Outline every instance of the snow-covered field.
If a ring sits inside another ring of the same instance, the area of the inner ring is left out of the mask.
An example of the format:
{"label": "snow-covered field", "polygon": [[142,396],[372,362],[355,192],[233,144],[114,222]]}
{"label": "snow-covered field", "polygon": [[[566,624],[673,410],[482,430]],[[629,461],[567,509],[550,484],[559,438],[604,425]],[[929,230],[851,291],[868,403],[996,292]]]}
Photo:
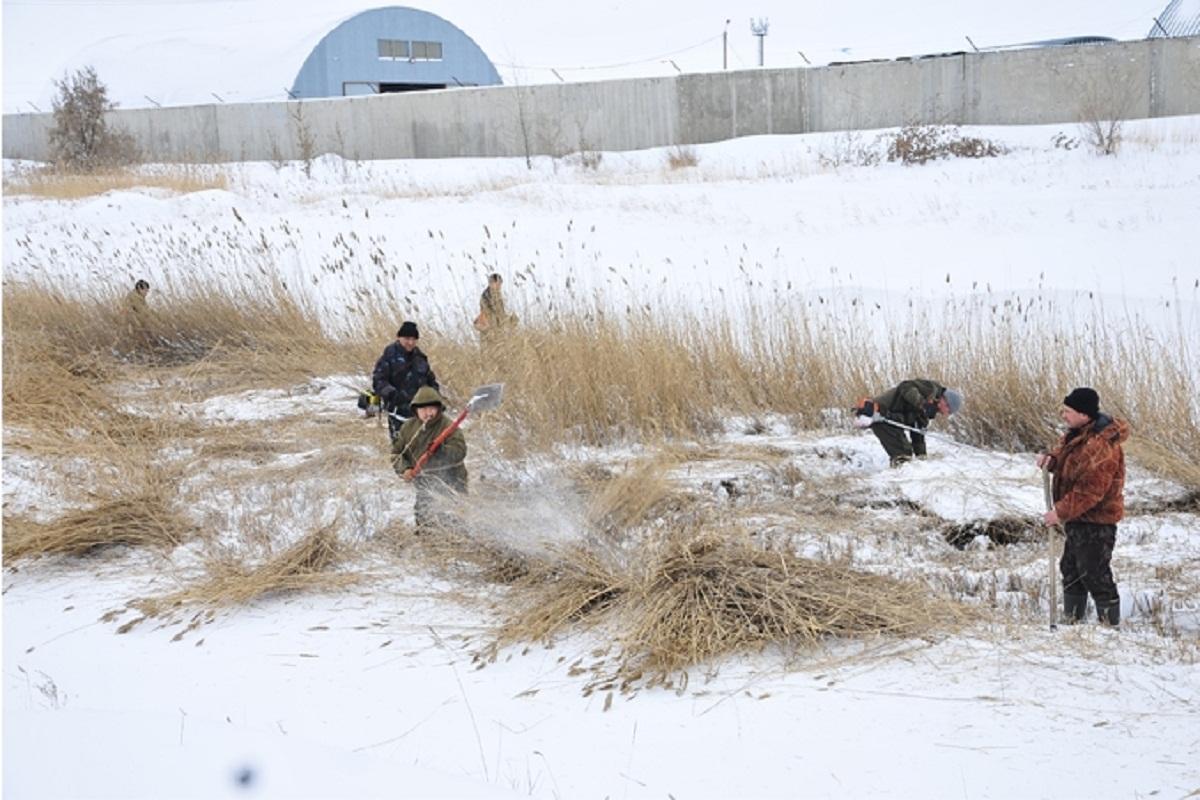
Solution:
{"label": "snow-covered field", "polygon": [[[504,589],[451,586],[403,561],[361,556],[368,581],[331,595],[293,594],[222,612],[198,628],[149,621],[118,634],[129,601],[173,588],[196,567],[187,547],[167,558],[123,550],[85,560],[52,559],[7,565],[4,578],[4,791],[14,797],[1126,797],[1186,798],[1200,792],[1200,600],[1193,593],[1200,560],[1200,516],[1168,508],[1185,491],[1132,466],[1114,563],[1125,619],[1119,632],[1090,625],[1047,630],[1044,541],[990,547],[982,536],[959,552],[942,538],[949,525],[1038,514],[1043,490],[1031,457],[931,442],[932,458],[893,471],[870,434],[796,430],[782,417],[757,425],[734,419],[691,459],[676,448],[668,479],[764,541],[790,543],[798,553],[927,583],[994,612],[985,623],[921,640],[834,641],[797,662],[771,651],[698,667],[674,689],[586,693],[576,665],[595,663],[606,644],[595,632],[505,652],[481,669],[473,658],[488,642]],[[1019,297],[1065,329],[1102,311],[1115,337],[1137,328],[1193,341],[1200,335],[1200,264],[1193,231],[1200,216],[1200,117],[1131,124],[1122,155],[1106,159],[1051,143],[1061,128],[982,129],[1011,149],[1001,158],[865,167],[827,164],[848,143],[833,136],[755,138],[696,148],[698,167],[671,171],[663,151],[605,155],[595,171],[575,161],[463,161],[363,163],[319,160],[309,180],[299,165],[233,165],[228,189],[177,196],[161,191],[121,191],[77,201],[4,197],[4,279],[61,281],[80,293],[125,286],[142,275],[164,294],[195,281],[255,281],[268,266],[333,321],[351,322],[364,292],[422,320],[425,348],[435,353],[437,332],[465,329],[487,272],[505,272],[510,301],[522,315],[538,316],[554,298],[589,298],[610,308],[645,303],[660,311],[769,307],[779,299],[830,306],[833,317],[866,300],[883,335],[931,309]],[[390,523],[411,521],[411,494],[389,472],[381,430],[356,415],[344,383],[359,377],[330,375],[298,386],[211,397],[171,408],[209,431],[253,423],[289,450],[205,461],[178,489],[196,519],[320,520],[347,497],[361,515],[348,530],[363,545]],[[572,503],[561,476],[588,465],[620,472],[655,454],[644,447],[575,448],[509,461],[480,420],[468,432],[478,503],[498,503],[488,533],[524,547],[543,535],[571,536]],[[63,462],[6,446],[4,514],[51,518],[68,505],[68,492],[49,478]],[[335,485],[301,466],[321,455],[305,444],[313,431],[335,432],[364,467]],[[285,476],[265,495],[213,493],[220,479],[259,472]],[[805,524],[816,498],[847,513],[848,526]],[[534,518],[522,529],[504,529],[504,496]]]}
{"label": "snow-covered field", "polygon": [[[122,291],[138,276],[165,290],[196,280],[242,285],[264,283],[267,268],[335,320],[353,315],[364,297],[382,297],[428,324],[466,327],[487,273],[503,272],[516,310],[534,313],[555,296],[594,297],[601,306],[712,309],[735,313],[745,305],[858,299],[881,324],[900,325],[919,307],[997,303],[1005,298],[1050,305],[1051,314],[1076,329],[1100,310],[1110,326],[1165,318],[1174,329],[1197,330],[1199,260],[1188,243],[1200,204],[1200,117],[1183,117],[1126,125],[1128,143],[1120,158],[1097,158],[1078,142],[1082,132],[1073,126],[964,129],[1011,148],[1003,158],[935,162],[917,169],[886,163],[870,168],[828,165],[855,152],[885,150],[876,133],[749,138],[694,148],[698,166],[673,171],[663,150],[605,154],[597,169],[584,168],[577,157],[537,159],[529,171],[522,159],[352,162],[324,156],[307,180],[300,165],[243,164],[230,168],[230,188],[175,196],[158,191],[109,194],[65,204],[12,196],[5,201],[5,269],[8,279],[55,275],[73,290],[113,284]],[[1076,142],[1070,151],[1051,144],[1059,133]]]}

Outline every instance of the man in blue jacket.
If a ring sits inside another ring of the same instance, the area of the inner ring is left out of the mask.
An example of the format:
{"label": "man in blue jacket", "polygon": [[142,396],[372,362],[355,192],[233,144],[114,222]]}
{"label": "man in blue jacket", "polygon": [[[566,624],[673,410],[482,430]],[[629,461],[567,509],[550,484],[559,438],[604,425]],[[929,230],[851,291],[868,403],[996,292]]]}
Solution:
{"label": "man in blue jacket", "polygon": [[415,414],[410,405],[413,398],[421,387],[429,386],[438,391],[439,384],[426,356],[418,347],[419,333],[416,323],[405,320],[398,330],[396,341],[388,345],[374,367],[373,376],[373,391],[382,399],[382,405],[388,416],[389,437],[394,442],[401,425]]}

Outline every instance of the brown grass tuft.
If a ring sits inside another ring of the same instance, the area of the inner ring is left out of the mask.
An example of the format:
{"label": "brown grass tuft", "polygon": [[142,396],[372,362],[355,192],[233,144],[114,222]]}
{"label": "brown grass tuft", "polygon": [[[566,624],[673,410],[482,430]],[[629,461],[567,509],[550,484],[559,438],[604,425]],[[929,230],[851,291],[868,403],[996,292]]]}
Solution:
{"label": "brown grass tuft", "polygon": [[587,506],[587,522],[597,531],[612,534],[628,530],[643,522],[672,495],[674,488],[667,479],[664,471],[666,464],[658,460],[648,460],[637,463],[625,472],[591,486]]}
{"label": "brown grass tuft", "polygon": [[644,680],[649,685],[669,682],[692,667],[726,657],[775,645],[796,653],[812,647],[828,637],[856,637],[883,634],[915,636],[969,621],[973,613],[951,601],[935,599],[924,586],[758,547],[736,532],[679,528],[632,551],[602,551],[589,547],[573,547],[531,570],[505,603],[510,612],[498,632],[494,649],[521,641],[546,641],[575,625],[604,624],[621,651],[604,678],[627,687]]}
{"label": "brown grass tuft", "polygon": [[247,565],[236,557],[213,559],[207,565],[205,578],[179,591],[160,598],[145,598],[129,604],[148,617],[162,616],[183,607],[215,608],[242,605],[271,594],[281,592],[342,588],[359,579],[355,574],[334,571],[348,558],[349,548],[338,540],[335,522],[312,531],[287,548],[257,565]]}
{"label": "brown grass tuft", "polygon": [[91,508],[74,512],[50,523],[39,523],[19,518],[4,518],[3,554],[6,561],[45,555],[86,556],[105,548],[120,545],[154,548],[169,551],[184,541],[193,531],[193,526],[172,508],[164,491],[159,487],[140,494],[111,498]]}
{"label": "brown grass tuft", "polygon": [[592,623],[618,601],[628,587],[614,571],[610,561],[591,548],[577,545],[562,551],[553,559],[535,561],[528,565],[525,575],[514,586],[513,595],[519,607],[503,621],[496,634],[497,647],[523,642],[547,641],[570,625]]}
{"label": "brown grass tuft", "polygon": [[632,594],[618,638],[625,654],[619,673],[642,672],[666,676],[712,659],[776,644],[797,649],[812,647],[828,636],[851,637],[885,633],[906,636],[919,635],[969,618],[967,612],[948,602],[934,600],[923,586],[798,557],[790,553],[765,551],[744,540],[707,532],[678,535],[666,540],[660,554],[643,575]]}
{"label": "brown grass tuft", "polygon": [[197,165],[165,165],[160,167],[120,168],[87,174],[48,168],[40,168],[21,171],[6,178],[3,187],[4,195],[20,195],[59,200],[76,200],[112,192],[139,189],[157,189],[182,194],[202,191],[227,189],[229,184],[227,176],[214,168]]}

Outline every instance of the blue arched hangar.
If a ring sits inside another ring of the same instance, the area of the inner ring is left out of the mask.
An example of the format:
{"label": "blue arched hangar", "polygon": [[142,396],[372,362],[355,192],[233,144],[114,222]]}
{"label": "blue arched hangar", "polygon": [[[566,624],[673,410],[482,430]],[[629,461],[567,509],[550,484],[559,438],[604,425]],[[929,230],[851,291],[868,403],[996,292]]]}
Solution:
{"label": "blue arched hangar", "polygon": [[344,21],[323,37],[306,59],[295,79],[291,92],[294,98],[351,96],[437,89],[450,87],[499,85],[501,81],[498,71],[478,45],[462,30],[435,14],[407,7],[392,6],[364,11]]}

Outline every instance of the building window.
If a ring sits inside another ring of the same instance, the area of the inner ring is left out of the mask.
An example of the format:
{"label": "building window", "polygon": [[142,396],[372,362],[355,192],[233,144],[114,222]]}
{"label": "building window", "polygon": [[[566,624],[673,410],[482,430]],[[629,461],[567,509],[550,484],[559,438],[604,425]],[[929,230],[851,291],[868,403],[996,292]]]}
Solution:
{"label": "building window", "polygon": [[431,42],[413,41],[411,44],[411,56],[413,60],[441,61],[443,57],[441,42]]}
{"label": "building window", "polygon": [[410,49],[408,40],[401,40],[377,39],[378,55],[379,60],[408,60],[410,57]]}

